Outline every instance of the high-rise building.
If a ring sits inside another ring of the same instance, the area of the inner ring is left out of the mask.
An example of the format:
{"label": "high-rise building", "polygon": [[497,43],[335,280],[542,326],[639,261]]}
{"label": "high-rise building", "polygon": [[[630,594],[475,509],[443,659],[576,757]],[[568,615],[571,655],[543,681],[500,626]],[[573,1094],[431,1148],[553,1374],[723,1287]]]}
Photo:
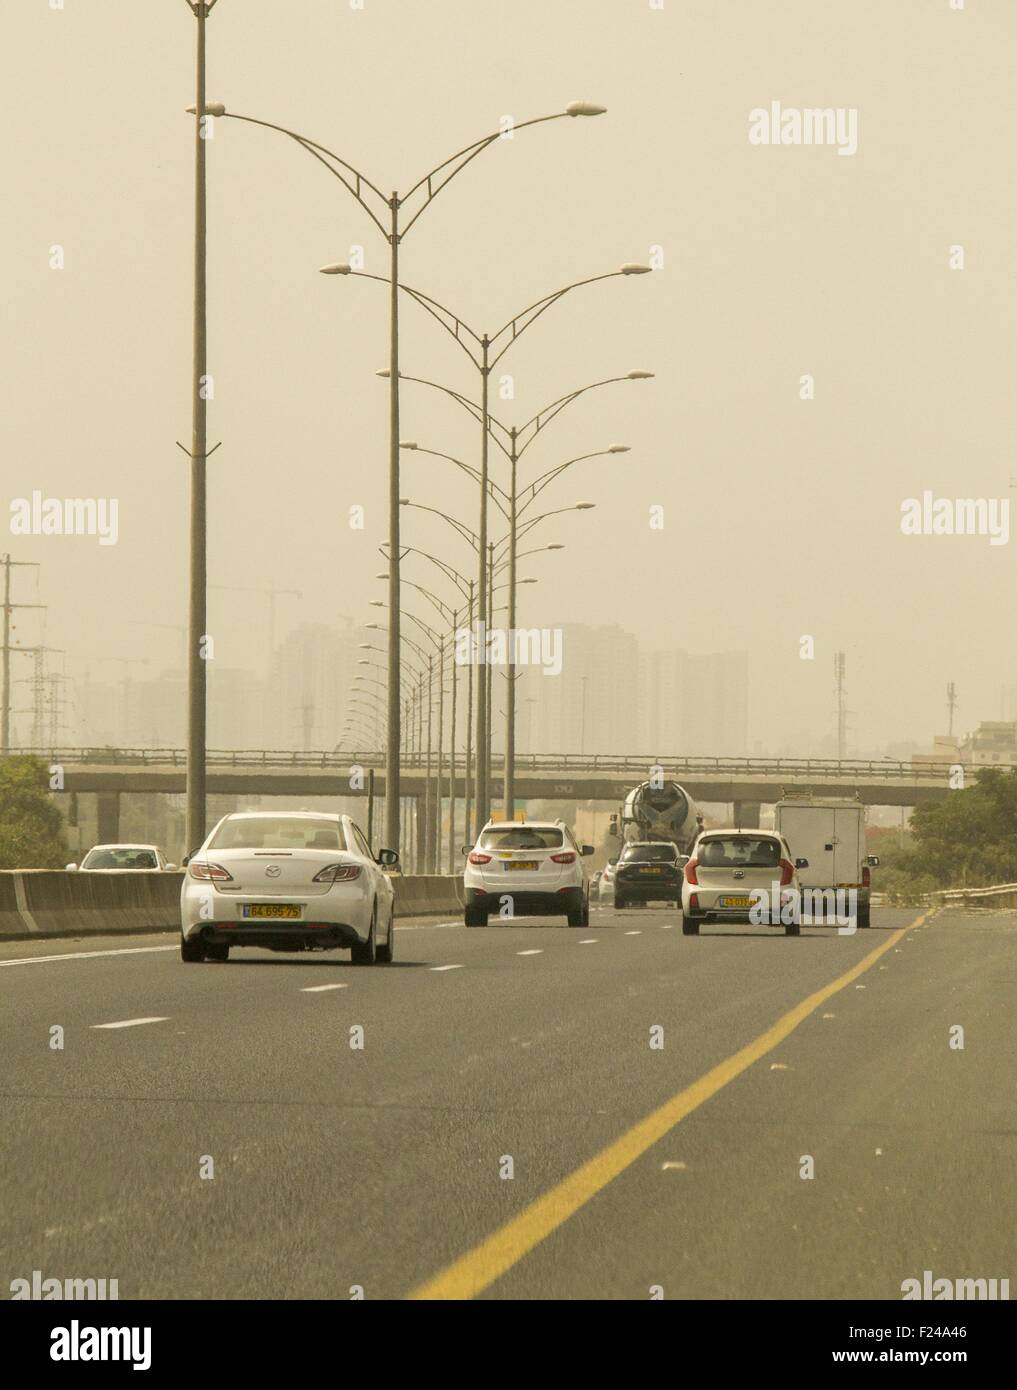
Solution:
{"label": "high-rise building", "polygon": [[640,667],[640,700],[639,741],[643,752],[662,755],[735,757],[748,755],[748,655],[743,652],[692,654],[679,650],[645,652]]}

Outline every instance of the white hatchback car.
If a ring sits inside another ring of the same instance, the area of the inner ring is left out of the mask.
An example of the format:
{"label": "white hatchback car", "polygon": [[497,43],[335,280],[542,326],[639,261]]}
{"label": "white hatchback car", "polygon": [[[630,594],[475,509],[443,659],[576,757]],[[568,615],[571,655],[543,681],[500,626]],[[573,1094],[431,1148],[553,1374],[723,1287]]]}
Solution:
{"label": "white hatchback car", "polygon": [[683,934],[698,935],[701,923],[708,921],[750,922],[750,911],[760,891],[767,893],[771,911],[766,911],[765,920],[784,925],[786,935],[800,935],[800,913],[794,913],[795,921],[781,922],[780,909],[790,902],[800,906],[801,896],[797,869],[807,867],[808,860],[793,859],[786,839],[777,832],[754,830],[709,830],[699,836],[684,869],[682,888]]}
{"label": "white hatchback car", "polygon": [[593,845],[579,845],[563,821],[533,822],[489,822],[483,829],[474,848],[463,847],[468,857],[464,873],[465,926],[486,926],[490,912],[505,917],[566,915],[570,927],[589,926],[589,886],[582,858],[595,853]]}
{"label": "white hatchback car", "polygon": [[350,949],[353,964],[389,963],[394,957],[394,888],[383,867],[397,864],[397,853],[384,849],[375,857],[361,831],[349,816],[315,812],[238,812],[222,818],[201,847],[188,857],[181,895],[181,956],[184,962],[227,961],[231,946],[262,947],[277,951]]}

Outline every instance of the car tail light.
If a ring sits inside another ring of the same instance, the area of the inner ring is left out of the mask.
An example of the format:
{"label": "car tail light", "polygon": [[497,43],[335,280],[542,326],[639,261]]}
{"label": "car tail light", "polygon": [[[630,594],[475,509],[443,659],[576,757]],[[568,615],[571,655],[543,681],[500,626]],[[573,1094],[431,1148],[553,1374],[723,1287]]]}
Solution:
{"label": "car tail light", "polygon": [[575,852],[565,852],[550,855],[551,861],[560,864],[569,864],[575,862],[576,858]]}
{"label": "car tail light", "polygon": [[794,873],[794,865],[788,860],[782,858],[779,864],[781,872],[780,886],[786,886],[791,884]]}
{"label": "car tail light", "polygon": [[698,886],[697,867],[699,861],[695,858],[691,858],[685,866],[684,873],[685,880],[690,884]]}
{"label": "car tail light", "polygon": [[348,864],[336,863],[328,866],[315,875],[312,881],[319,883],[325,882],[334,883],[354,880],[361,874],[361,866],[356,864]]}
{"label": "car tail light", "polygon": [[866,888],[870,887],[871,883],[871,870],[869,866],[864,866],[862,870],[862,886]]}
{"label": "car tail light", "polygon": [[691,912],[699,909],[698,894],[693,892],[690,896],[689,907]]}
{"label": "car tail light", "polygon": [[188,872],[193,879],[200,881],[232,881],[232,875],[220,865],[205,861],[191,861],[188,867]]}
{"label": "car tail light", "polygon": [[475,865],[485,864],[491,861],[492,856],[476,851],[472,851],[468,856],[468,862]]}

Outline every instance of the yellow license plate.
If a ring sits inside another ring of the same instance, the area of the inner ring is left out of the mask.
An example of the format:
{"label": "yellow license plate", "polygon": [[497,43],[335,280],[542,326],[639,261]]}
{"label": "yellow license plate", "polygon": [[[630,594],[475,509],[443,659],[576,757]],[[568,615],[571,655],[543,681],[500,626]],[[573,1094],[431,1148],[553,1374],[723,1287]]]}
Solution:
{"label": "yellow license plate", "polygon": [[300,915],[300,907],[295,904],[243,904],[243,917],[248,918],[271,919],[298,919]]}
{"label": "yellow license plate", "polygon": [[749,898],[740,896],[735,897],[729,896],[724,896],[719,899],[718,905],[723,908],[742,909],[747,909],[751,906],[751,902]]}
{"label": "yellow license plate", "polygon": [[640,869],[640,874],[660,874],[663,870],[657,866],[645,866]]}
{"label": "yellow license plate", "polygon": [[506,870],[537,870],[539,866],[537,861],[512,861],[505,864]]}

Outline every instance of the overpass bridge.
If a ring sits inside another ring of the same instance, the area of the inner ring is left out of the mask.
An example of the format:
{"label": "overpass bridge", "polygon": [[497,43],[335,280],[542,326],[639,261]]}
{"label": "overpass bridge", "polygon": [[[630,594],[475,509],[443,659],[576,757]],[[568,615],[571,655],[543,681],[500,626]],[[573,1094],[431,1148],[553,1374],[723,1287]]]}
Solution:
{"label": "overpass bridge", "polygon": [[[653,766],[662,767],[665,778],[677,780],[699,801],[733,803],[741,824],[757,823],[759,804],[777,802],[788,789],[808,790],[822,796],[857,796],[862,804],[907,807],[940,801],[949,794],[950,763],[915,765],[907,761],[683,757],[677,755],[525,754],[516,756],[516,795],[519,800],[620,801],[631,787],[648,777]],[[207,755],[207,789],[210,794],[307,797],[367,795],[355,772],[373,770],[375,796],[385,795],[384,752],[352,748],[332,751],[210,750]],[[118,793],[184,793],[187,754],[181,749],[54,748],[24,751],[62,769],[64,791],[106,794],[106,823],[110,825]],[[402,758],[401,792],[407,798],[422,795],[427,779],[426,757],[412,753]],[[457,754],[456,796],[465,796],[463,758]],[[493,790],[499,791],[503,758],[497,754],[492,761]],[[446,750],[442,784],[447,795],[448,757]]]}

